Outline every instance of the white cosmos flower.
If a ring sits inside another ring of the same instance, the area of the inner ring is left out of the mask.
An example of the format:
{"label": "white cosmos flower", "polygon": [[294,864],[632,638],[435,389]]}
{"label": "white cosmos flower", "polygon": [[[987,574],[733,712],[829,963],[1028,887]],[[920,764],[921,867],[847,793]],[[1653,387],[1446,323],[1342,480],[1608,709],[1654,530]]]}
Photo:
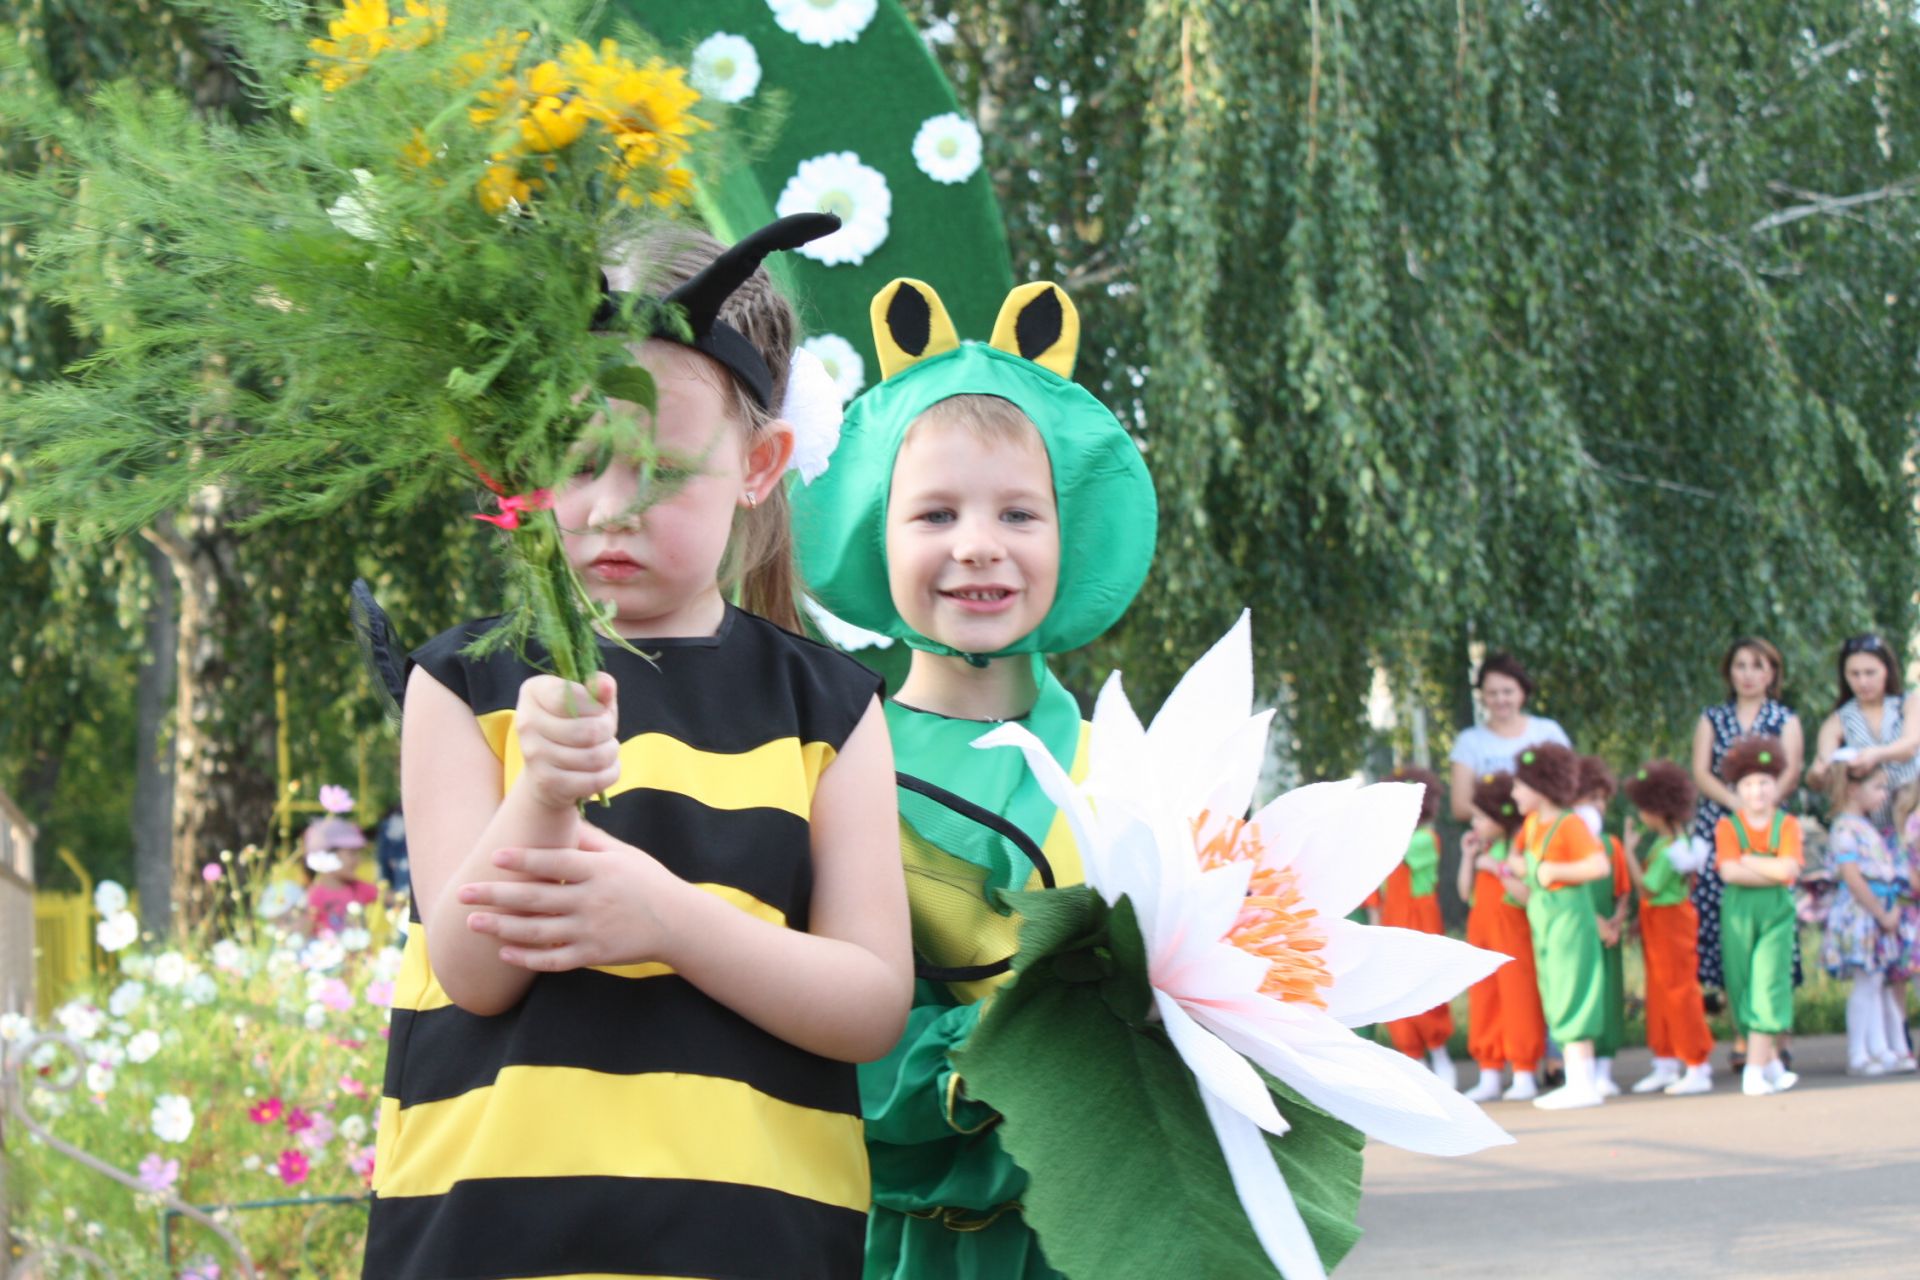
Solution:
{"label": "white cosmos flower", "polygon": [[193,974],[185,984],[183,996],[188,1003],[199,1006],[209,1005],[217,999],[218,991],[216,982],[211,974],[202,971]]}
{"label": "white cosmos flower", "polygon": [[75,1001],[62,1006],[54,1015],[55,1020],[66,1034],[75,1040],[84,1042],[90,1040],[101,1031],[106,1019],[97,1007]]}
{"label": "white cosmos flower", "polygon": [[710,36],[695,47],[690,61],[689,80],[693,88],[705,96],[727,103],[739,103],[754,94],[761,79],[762,69],[755,47],[743,37],[722,32]]}
{"label": "white cosmos flower", "polygon": [[124,1019],[138,1009],[144,998],[145,992],[145,985],[133,979],[120,984],[109,996],[108,1009],[114,1018]]}
{"label": "white cosmos flower", "polygon": [[11,1043],[25,1039],[33,1030],[32,1021],[23,1014],[12,1012],[0,1013],[0,1043]]}
{"label": "white cosmos flower", "polygon": [[210,953],[211,962],[216,969],[226,973],[243,975],[247,967],[247,954],[233,939],[223,938],[214,943]]}
{"label": "white cosmos flower", "polygon": [[864,360],[858,349],[845,338],[837,334],[823,333],[805,339],[800,345],[800,350],[808,352],[818,361],[832,381],[842,404],[857,396],[866,386]]}
{"label": "white cosmos flower", "polygon": [[155,959],[152,975],[153,979],[158,985],[168,988],[177,988],[186,982],[192,971],[190,964],[182,954],[176,951],[166,951]]}
{"label": "white cosmos flower", "polygon": [[346,1117],[340,1124],[339,1133],[342,1138],[356,1144],[364,1140],[368,1132],[368,1122],[363,1116],[356,1114]]}
{"label": "white cosmos flower", "polygon": [[982,139],[978,128],[972,121],[957,113],[946,113],[928,119],[922,123],[913,141],[912,150],[917,166],[929,177],[944,184],[959,184],[972,177],[980,167],[982,155]]}
{"label": "white cosmos flower", "polygon": [[338,940],[343,950],[349,953],[365,951],[371,944],[371,935],[368,930],[358,927],[350,927],[339,933]]}
{"label": "white cosmos flower", "polygon": [[104,1094],[110,1092],[115,1081],[115,1072],[111,1065],[101,1062],[93,1062],[88,1065],[85,1072],[85,1083],[88,1091],[95,1094]]}
{"label": "white cosmos flower", "polygon": [[1271,712],[1254,715],[1250,624],[1245,614],[1227,636],[1184,676],[1150,726],[1142,727],[1114,675],[1095,704],[1086,781],[1077,787],[1024,726],[1006,724],[976,741],[978,747],[1016,746],[1075,832],[1089,884],[1110,904],[1129,898],[1139,921],[1156,1009],[1173,1044],[1194,1076],[1243,1208],[1264,1248],[1287,1280],[1325,1275],[1318,1256],[1262,1135],[1288,1130],[1256,1066],[1289,1085],[1310,1102],[1381,1141],[1426,1154],[1458,1156],[1512,1139],[1417,1061],[1355,1035],[1349,1028],[1404,1017],[1441,1003],[1504,963],[1503,957],[1439,935],[1357,925],[1344,919],[1403,857],[1421,803],[1417,785],[1326,783],[1289,792],[1244,821],[1261,767]]}
{"label": "white cosmos flower", "polygon": [[776,204],[776,213],[780,218],[800,213],[823,212],[838,216],[843,224],[838,231],[799,247],[798,252],[826,265],[860,264],[888,238],[892,198],[884,175],[863,163],[854,151],[824,153],[802,161],[783,189]]}
{"label": "white cosmos flower", "polygon": [[191,1133],[194,1123],[194,1113],[190,1102],[183,1095],[165,1094],[157,1098],[150,1115],[151,1129],[155,1136],[164,1142],[177,1143],[185,1142]]}
{"label": "white cosmos flower", "polygon": [[104,880],[99,882],[94,891],[94,903],[97,913],[103,917],[111,916],[127,909],[129,902],[129,895],[121,884],[112,880]]}
{"label": "white cosmos flower", "polygon": [[288,880],[277,880],[270,883],[261,895],[256,910],[261,917],[270,920],[279,918],[305,905],[306,895],[302,886]]}
{"label": "white cosmos flower", "polygon": [[372,968],[373,976],[377,979],[391,981],[397,977],[403,965],[404,953],[399,947],[387,946],[374,956]]}
{"label": "white cosmos flower", "polygon": [[139,938],[139,924],[137,918],[129,911],[121,910],[108,915],[96,925],[96,942],[102,950],[111,953],[121,951]]}
{"label": "white cosmos flower", "polygon": [[877,9],[877,0],[767,0],[778,25],[805,43],[823,47],[856,40],[873,20]]}
{"label": "white cosmos flower", "polygon": [[150,1029],[140,1031],[130,1038],[126,1047],[127,1059],[136,1064],[144,1064],[153,1058],[161,1049],[161,1039],[157,1032]]}

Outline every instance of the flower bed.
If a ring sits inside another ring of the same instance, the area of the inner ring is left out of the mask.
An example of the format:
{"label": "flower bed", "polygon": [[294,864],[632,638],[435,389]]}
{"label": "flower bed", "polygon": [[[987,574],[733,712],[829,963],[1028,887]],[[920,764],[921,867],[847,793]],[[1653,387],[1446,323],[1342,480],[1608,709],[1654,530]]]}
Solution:
{"label": "flower bed", "polygon": [[[162,1194],[199,1206],[366,1195],[371,1176],[392,982],[401,959],[397,947],[376,947],[362,927],[309,942],[272,921],[203,947],[120,953],[118,970],[34,1025],[13,1014],[0,1019],[0,1046],[14,1063],[27,1054],[21,1079],[28,1111],[58,1138],[136,1177],[147,1191],[134,1192],[49,1146],[10,1116],[5,1128],[13,1229],[21,1247],[48,1253],[47,1276],[91,1275],[77,1255],[61,1253],[76,1246],[96,1254],[123,1277],[205,1277],[236,1274],[226,1248],[212,1232],[177,1217],[169,1224],[172,1258],[163,1257]],[[263,1277],[357,1277],[367,1214],[359,1203],[324,1203],[227,1210],[215,1215],[244,1241]],[[45,1040],[28,1053],[29,1042],[41,1033],[61,1036],[82,1055]]]}

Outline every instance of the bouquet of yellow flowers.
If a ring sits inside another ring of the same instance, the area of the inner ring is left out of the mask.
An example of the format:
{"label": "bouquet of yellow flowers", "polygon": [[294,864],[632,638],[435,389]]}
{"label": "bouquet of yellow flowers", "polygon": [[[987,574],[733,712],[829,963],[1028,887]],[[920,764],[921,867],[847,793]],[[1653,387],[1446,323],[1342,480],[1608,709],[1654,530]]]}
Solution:
{"label": "bouquet of yellow flowers", "polygon": [[323,20],[302,5],[213,0],[253,96],[250,122],[203,118],[175,94],[116,84],[81,115],[28,91],[0,102],[0,116],[57,142],[59,160],[35,173],[0,177],[0,217],[31,230],[40,282],[98,342],[80,366],[0,406],[0,445],[27,469],[26,506],[102,536],[134,530],[211,492],[238,523],[320,517],[358,503],[418,511],[485,490],[492,508],[474,514],[504,532],[509,588],[503,623],[481,646],[540,644],[557,674],[580,681],[596,670],[596,610],[561,551],[550,488],[587,458],[646,457],[653,383],[629,351],[636,339],[686,321],[641,293],[608,308],[600,271],[653,218],[677,216],[690,195],[695,151],[712,134],[682,70],[648,53],[640,32],[592,41],[589,4],[352,0]]}

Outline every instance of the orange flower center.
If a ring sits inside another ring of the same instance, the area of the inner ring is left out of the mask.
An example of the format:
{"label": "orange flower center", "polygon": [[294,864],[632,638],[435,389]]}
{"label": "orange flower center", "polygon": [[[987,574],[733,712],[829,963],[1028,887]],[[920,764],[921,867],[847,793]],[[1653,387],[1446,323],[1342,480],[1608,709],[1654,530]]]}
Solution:
{"label": "orange flower center", "polygon": [[1305,904],[1293,872],[1259,865],[1265,850],[1257,828],[1244,819],[1230,818],[1222,822],[1203,812],[1192,824],[1197,856],[1203,871],[1241,862],[1255,863],[1245,902],[1226,938],[1231,944],[1265,961],[1269,968],[1260,993],[1282,1001],[1303,1003],[1324,1009],[1327,1005],[1320,991],[1334,981],[1321,954],[1327,940],[1317,924],[1318,909]]}

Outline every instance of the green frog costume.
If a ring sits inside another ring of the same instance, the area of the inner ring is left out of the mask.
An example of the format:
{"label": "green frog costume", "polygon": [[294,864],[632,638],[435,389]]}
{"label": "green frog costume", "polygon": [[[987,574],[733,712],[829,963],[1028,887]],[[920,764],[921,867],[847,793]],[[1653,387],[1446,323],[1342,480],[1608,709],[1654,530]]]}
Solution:
{"label": "green frog costume", "polygon": [[[1044,281],[1018,287],[1005,300],[989,344],[961,342],[936,291],[922,282],[900,278],[877,294],[870,308],[883,379],[849,407],[831,469],[796,495],[795,528],[803,573],[811,591],[837,616],[923,651],[981,664],[997,657],[1033,661],[1039,696],[1024,722],[1076,779],[1085,774],[1088,735],[1078,705],[1045,665],[1045,656],[1086,645],[1119,619],[1146,578],[1157,532],[1153,486],[1132,437],[1104,405],[1070,379],[1079,340],[1078,313],[1060,288]],[[859,1069],[873,1182],[865,1274],[868,1280],[1043,1280],[1056,1275],[1018,1208],[1028,1175],[1000,1147],[994,1111],[968,1098],[948,1054],[966,1041],[1016,949],[1017,920],[996,902],[999,891],[1081,882],[1079,855],[1064,824],[1017,752],[974,750],[970,744],[991,726],[889,703],[885,707],[901,781],[902,838],[920,975],[907,1031],[888,1057]],[[910,425],[935,403],[961,394],[989,394],[1014,403],[1034,424],[1050,458],[1062,546],[1056,601],[1036,630],[998,654],[963,654],[914,631],[899,616],[889,592],[884,523],[895,459]]]}

